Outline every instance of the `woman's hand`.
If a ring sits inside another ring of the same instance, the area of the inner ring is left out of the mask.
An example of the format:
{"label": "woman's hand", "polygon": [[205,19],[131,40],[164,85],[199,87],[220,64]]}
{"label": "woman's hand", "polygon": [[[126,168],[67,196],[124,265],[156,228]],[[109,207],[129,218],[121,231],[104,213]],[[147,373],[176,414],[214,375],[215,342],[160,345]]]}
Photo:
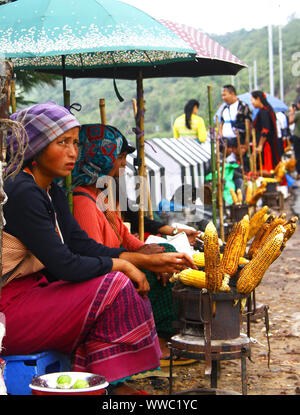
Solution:
{"label": "woman's hand", "polygon": [[178,232],[183,232],[187,235],[190,245],[194,246],[196,242],[196,238],[202,233],[200,231],[196,231],[191,229],[178,229]]}
{"label": "woman's hand", "polygon": [[120,259],[125,260],[133,264],[138,268],[146,269],[156,273],[177,273],[184,269],[189,267],[193,269],[198,269],[190,256],[184,253],[178,253],[176,252],[147,255],[139,253],[133,252],[122,252],[119,257]]}
{"label": "woman's hand", "polygon": [[128,261],[116,258],[113,258],[113,264],[112,271],[120,271],[124,273],[133,283],[137,291],[142,297],[146,297],[150,289],[150,287],[145,274],[132,264]]}
{"label": "woman's hand", "polygon": [[149,255],[148,258],[147,264],[145,264],[144,268],[148,269],[153,272],[162,274],[163,273],[177,273],[187,268],[198,269],[194,263],[190,256],[184,253],[164,253],[160,254]]}
{"label": "woman's hand", "polygon": [[165,248],[157,244],[153,243],[154,244],[146,244],[142,246],[137,250],[134,252],[136,252],[148,255],[151,254],[155,254],[164,252]]}
{"label": "woman's hand", "polygon": [[262,146],[260,145],[256,148],[256,152],[258,153],[262,153]]}

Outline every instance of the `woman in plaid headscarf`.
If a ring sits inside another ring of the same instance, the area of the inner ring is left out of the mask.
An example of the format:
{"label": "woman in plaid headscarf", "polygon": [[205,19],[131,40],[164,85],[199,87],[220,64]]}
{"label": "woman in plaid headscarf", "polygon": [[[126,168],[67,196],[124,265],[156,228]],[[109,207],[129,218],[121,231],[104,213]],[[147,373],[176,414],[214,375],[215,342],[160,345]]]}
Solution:
{"label": "woman in plaid headscarf", "polygon": [[[118,213],[117,202],[106,197],[107,189],[103,186],[106,181],[110,183],[122,174],[126,166],[126,156],[135,151],[133,147],[129,145],[126,138],[119,130],[114,127],[101,124],[90,124],[81,126],[79,138],[79,156],[72,174],[72,181],[75,188],[73,192],[73,197],[74,216],[80,225],[88,234],[93,239],[112,248],[126,247],[127,251],[150,254],[160,252],[176,252],[172,245],[166,244],[145,244],[129,232]],[[150,285],[149,297],[152,307],[156,326],[164,359],[169,356],[169,350],[166,345],[168,338],[175,333],[172,322],[177,319],[172,293],[172,285],[169,281],[170,274],[156,274],[146,269],[146,264],[143,260],[139,265],[145,274]],[[187,364],[184,359],[176,363]],[[161,366],[169,363],[161,361]],[[118,190],[112,182],[117,195]]]}
{"label": "woman in plaid headscarf", "polygon": [[[121,248],[110,248],[91,239],[80,227],[70,212],[65,194],[53,181],[59,177],[67,177],[73,169],[78,155],[78,144],[79,122],[68,110],[52,102],[47,102],[20,111],[10,117],[23,125],[27,134],[28,145],[24,155],[24,167],[15,178],[6,180],[5,189],[8,199],[4,207],[5,231],[17,238],[35,255],[44,266],[41,272],[12,279],[7,275],[2,276],[5,284],[1,291],[0,310],[6,316],[6,335],[3,340],[3,352],[8,355],[25,354],[52,349],[68,354],[74,354],[74,370],[101,374],[110,382],[119,382],[131,375],[158,367],[160,352],[150,302],[146,296],[149,286],[144,274],[133,264],[132,254]],[[187,258],[167,258],[163,261],[156,254],[148,264],[151,269],[163,268],[167,270],[187,266]],[[116,388],[116,393],[135,394],[134,390],[122,384]],[[15,137],[11,135],[9,148],[13,148]]]}

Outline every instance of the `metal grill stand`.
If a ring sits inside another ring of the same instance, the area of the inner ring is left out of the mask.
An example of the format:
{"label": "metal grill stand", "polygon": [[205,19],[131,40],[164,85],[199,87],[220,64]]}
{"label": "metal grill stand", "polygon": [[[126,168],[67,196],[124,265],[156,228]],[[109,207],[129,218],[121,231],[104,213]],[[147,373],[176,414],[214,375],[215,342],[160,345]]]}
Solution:
{"label": "metal grill stand", "polygon": [[212,294],[204,290],[179,285],[173,289],[174,300],[178,299],[179,320],[175,323],[175,327],[180,329],[180,333],[172,337],[167,345],[170,349],[170,380],[169,393],[173,394],[173,359],[174,355],[182,357],[205,361],[205,374],[210,376],[211,388],[217,388],[217,380],[219,376],[219,365],[221,360],[226,360],[241,359],[241,368],[242,394],[247,395],[247,389],[246,357],[250,357],[250,340],[247,336],[240,333],[240,305],[235,303],[236,296],[231,293],[222,293]]}
{"label": "metal grill stand", "polygon": [[268,192],[267,190],[262,197],[262,201],[263,205],[266,205],[270,207],[268,208],[274,209],[279,211],[283,211],[284,209],[284,198],[282,192],[278,191],[272,192]]}
{"label": "metal grill stand", "polygon": [[251,321],[255,321],[256,319],[264,317],[268,347],[268,368],[270,368],[270,352],[271,354],[269,335],[269,313],[268,315],[269,305],[259,304],[257,306],[256,300],[255,291],[254,289],[247,299],[247,305],[245,314],[244,318],[247,322],[247,336],[251,339]]}

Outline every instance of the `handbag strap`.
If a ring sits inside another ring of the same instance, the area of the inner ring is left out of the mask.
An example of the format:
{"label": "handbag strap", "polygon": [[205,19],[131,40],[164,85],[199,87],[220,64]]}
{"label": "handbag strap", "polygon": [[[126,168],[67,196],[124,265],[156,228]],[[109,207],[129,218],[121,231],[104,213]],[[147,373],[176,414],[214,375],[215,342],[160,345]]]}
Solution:
{"label": "handbag strap", "polygon": [[75,192],[73,192],[73,196],[78,196],[76,195],[80,196],[79,195],[88,197],[89,198],[95,202],[96,204],[96,200],[89,194],[85,192],[81,192],[77,191]]}

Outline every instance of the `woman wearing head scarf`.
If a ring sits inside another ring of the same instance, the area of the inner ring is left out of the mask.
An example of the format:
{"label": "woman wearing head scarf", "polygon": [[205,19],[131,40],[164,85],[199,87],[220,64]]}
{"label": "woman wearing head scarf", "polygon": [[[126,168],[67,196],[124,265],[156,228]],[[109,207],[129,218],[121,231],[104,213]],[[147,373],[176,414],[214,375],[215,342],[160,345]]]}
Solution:
{"label": "woman wearing head scarf", "polygon": [[204,122],[203,118],[197,115],[200,105],[198,101],[194,99],[190,99],[186,104],[184,108],[184,113],[175,120],[173,127],[173,132],[174,138],[179,138],[183,137],[196,138],[202,143],[206,142],[207,133]]}
{"label": "woman wearing head scarf", "polygon": [[[110,206],[111,200],[108,196],[109,193],[105,184],[114,180],[116,195],[118,190],[118,178],[124,172],[126,165],[126,156],[135,150],[128,142],[125,136],[114,127],[101,124],[90,124],[81,127],[79,142],[79,156],[75,167],[72,173],[72,182],[74,187],[73,198],[74,217],[87,234],[98,242],[113,248],[124,247],[132,252],[141,252],[145,253],[175,251],[169,244],[163,244],[163,247],[155,244],[147,245],[130,233],[117,212],[117,207],[114,200],[114,206]],[[148,295],[152,306],[156,327],[159,337],[163,358],[168,357],[170,352],[166,345],[168,338],[175,333],[171,323],[177,318],[174,311],[172,292],[172,285],[168,280],[170,275],[158,274],[145,270],[146,264],[143,260],[139,266],[146,274],[150,287]],[[177,363],[187,363],[183,359]],[[168,363],[161,361],[161,365]]]}
{"label": "woman wearing head scarf", "polygon": [[[94,241],[82,230],[70,212],[65,194],[53,181],[59,177],[67,177],[73,169],[78,155],[79,122],[68,110],[52,102],[46,102],[17,112],[10,117],[23,125],[27,134],[28,144],[24,157],[24,166],[14,179],[5,180],[5,190],[8,200],[4,206],[5,232],[19,239],[44,266],[40,272],[11,279],[9,273],[2,276],[5,284],[1,291],[0,310],[6,316],[6,335],[3,341],[3,349],[6,355],[31,353],[50,349],[74,355],[74,370],[101,374],[110,382],[119,382],[138,372],[156,368],[159,364],[160,352],[150,302],[146,296],[149,286],[145,276],[131,260],[131,254],[122,248],[109,248]],[[160,267],[168,273],[177,261],[177,268],[183,267],[186,261],[183,257],[162,261],[158,255],[153,255],[147,266],[155,270]],[[121,383],[115,389],[116,393],[131,394],[135,391]],[[13,144],[16,137],[12,136]],[[13,159],[14,154],[8,156]]]}
{"label": "woman wearing head scarf", "polygon": [[266,98],[266,94],[261,91],[253,91],[251,94],[251,101],[253,106],[259,109],[258,113],[253,123],[256,132],[257,148],[257,152],[262,154],[263,170],[270,172],[274,169],[279,162],[282,154],[278,144],[276,117],[274,112]]}

